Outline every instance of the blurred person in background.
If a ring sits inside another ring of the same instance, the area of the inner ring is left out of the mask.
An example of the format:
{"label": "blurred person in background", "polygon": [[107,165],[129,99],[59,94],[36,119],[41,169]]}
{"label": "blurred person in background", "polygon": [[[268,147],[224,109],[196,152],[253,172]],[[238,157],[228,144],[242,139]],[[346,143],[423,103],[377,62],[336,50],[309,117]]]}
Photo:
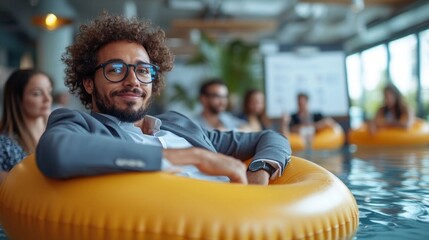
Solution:
{"label": "blurred person in background", "polygon": [[40,138],[45,129],[48,117],[51,111],[52,99],[51,95],[53,86],[50,78],[44,73],[40,71],[32,69],[27,69],[23,70],[17,70],[12,73],[6,82],[4,89],[3,110],[0,125],[0,179],[14,166],[27,155],[33,153]]}
{"label": "blurred person in background", "polygon": [[378,129],[383,128],[401,128],[406,129],[412,126],[414,122],[415,118],[414,114],[412,110],[405,102],[403,97],[397,87],[392,84],[389,84],[384,87],[383,92],[384,97],[383,101],[383,105],[377,110],[375,117],[370,123],[370,132],[374,134]]}
{"label": "blurred person in background", "polygon": [[228,89],[226,85],[222,80],[218,79],[212,79],[203,83],[200,89],[199,99],[201,104],[203,108],[202,112],[193,119],[203,127],[208,130],[217,129],[223,131],[232,130],[247,131],[248,128],[246,122],[227,111],[228,103]]}
{"label": "blurred person in background", "polygon": [[270,119],[266,114],[265,95],[261,90],[257,89],[250,89],[244,94],[243,105],[243,112],[240,118],[247,121],[247,126],[249,131],[259,131],[267,129],[271,129],[276,130],[283,134],[284,136],[288,136],[289,132],[289,126],[290,116],[286,114],[279,119]]}
{"label": "blurred person in background", "polygon": [[332,126],[337,123],[331,118],[323,116],[321,113],[317,112],[311,113],[309,107],[309,96],[304,93],[299,93],[297,96],[298,111],[291,116],[290,127],[290,131],[298,134],[304,131],[311,131],[315,133],[323,128]]}
{"label": "blurred person in background", "polygon": [[328,127],[333,127],[338,124],[331,118],[323,116],[321,113],[317,112],[311,113],[309,107],[309,96],[304,93],[299,93],[297,96],[298,111],[291,116],[290,127],[290,132],[299,134],[304,140],[306,145],[306,148],[311,149],[312,144],[315,134],[321,130]]}

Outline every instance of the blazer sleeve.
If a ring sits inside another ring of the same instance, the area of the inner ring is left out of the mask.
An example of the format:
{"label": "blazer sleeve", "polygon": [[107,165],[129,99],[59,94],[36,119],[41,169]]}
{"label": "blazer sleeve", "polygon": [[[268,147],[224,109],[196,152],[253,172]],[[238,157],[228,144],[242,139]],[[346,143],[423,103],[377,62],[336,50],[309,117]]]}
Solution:
{"label": "blazer sleeve", "polygon": [[253,161],[260,160],[272,160],[278,162],[281,167],[281,173],[283,173],[285,167],[289,161],[292,153],[288,139],[279,133],[272,130],[265,130],[258,132],[241,132],[233,130],[229,131],[210,130],[203,128],[196,123],[192,121],[186,116],[177,112],[172,111],[157,116],[163,121],[163,128],[174,133],[179,136],[183,137],[195,147],[200,147],[234,157],[243,160],[253,159]]}
{"label": "blazer sleeve", "polygon": [[36,149],[36,161],[38,166],[42,173],[49,177],[56,178],[68,178],[82,176],[87,176],[110,173],[115,173],[127,171],[156,171],[161,169],[162,148],[154,146],[141,144],[126,140],[113,135],[110,129],[90,115],[81,111],[65,109],[61,108],[50,114],[46,130],[40,139]]}
{"label": "blazer sleeve", "polygon": [[272,130],[265,130],[257,132],[242,132],[234,131],[224,132],[215,130],[206,132],[217,151],[224,154],[229,155],[242,160],[253,159],[253,161],[260,160],[272,160],[278,162],[281,167],[281,173],[283,173],[285,167],[290,160],[292,153],[288,139],[282,135]]}

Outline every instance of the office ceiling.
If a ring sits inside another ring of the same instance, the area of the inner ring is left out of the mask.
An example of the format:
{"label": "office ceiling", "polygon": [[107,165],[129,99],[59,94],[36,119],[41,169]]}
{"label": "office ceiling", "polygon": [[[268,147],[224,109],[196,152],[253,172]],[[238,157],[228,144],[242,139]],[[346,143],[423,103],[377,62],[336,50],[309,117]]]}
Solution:
{"label": "office ceiling", "polygon": [[[357,36],[361,36],[369,31],[371,27],[379,25],[392,19],[392,15],[417,10],[429,2],[425,0],[263,0],[124,0],[105,0],[101,1],[89,0],[0,0],[0,43],[9,48],[22,48],[22,46],[33,46],[40,29],[31,24],[31,19],[40,9],[42,5],[55,5],[53,11],[66,14],[73,18],[73,25],[76,29],[80,24],[96,16],[103,10],[113,13],[150,19],[154,23],[166,30],[170,45],[177,54],[188,54],[193,51],[195,38],[201,30],[222,42],[238,38],[249,42],[258,43],[265,41],[287,44],[340,44]],[[402,24],[401,28],[406,28],[429,21],[429,14],[422,14],[428,17],[419,17],[418,22],[409,20],[407,24]],[[413,18],[411,13],[408,18]]]}

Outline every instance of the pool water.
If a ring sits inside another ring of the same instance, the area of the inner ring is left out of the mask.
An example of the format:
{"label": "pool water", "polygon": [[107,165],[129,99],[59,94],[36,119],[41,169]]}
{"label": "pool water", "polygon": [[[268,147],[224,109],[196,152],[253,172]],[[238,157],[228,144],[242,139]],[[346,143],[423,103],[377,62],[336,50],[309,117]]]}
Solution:
{"label": "pool water", "polygon": [[429,239],[429,148],[396,148],[372,149],[345,150],[333,153],[298,153],[297,155],[312,161],[324,167],[333,173],[345,183],[354,195],[359,207],[359,217],[360,221],[358,231],[353,239],[387,239],[392,240]]}
{"label": "pool water", "polygon": [[[358,230],[353,239],[378,240],[422,240],[429,239],[429,148],[361,149],[353,150],[347,149],[336,152],[303,152],[294,154],[317,163],[330,171],[342,180],[348,187],[355,197],[359,207],[360,222]],[[8,239],[0,228],[0,240]]]}

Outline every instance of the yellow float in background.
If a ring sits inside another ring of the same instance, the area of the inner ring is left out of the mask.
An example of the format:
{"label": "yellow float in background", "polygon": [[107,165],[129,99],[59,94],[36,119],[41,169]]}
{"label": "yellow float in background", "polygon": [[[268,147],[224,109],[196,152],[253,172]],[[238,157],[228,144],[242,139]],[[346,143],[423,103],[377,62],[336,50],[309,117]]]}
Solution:
{"label": "yellow float in background", "polygon": [[92,239],[163,239],[232,239],[344,239],[353,237],[358,227],[358,209],[355,199],[347,187],[334,175],[318,165],[300,158],[293,157],[282,177],[272,182],[267,186],[234,184],[204,181],[159,172],[149,173],[132,172],[62,180],[50,179],[41,174],[37,167],[33,156],[29,156],[12,169],[0,187],[0,221],[10,239],[77,240]]}
{"label": "yellow float in background", "polygon": [[429,145],[429,124],[422,119],[416,119],[415,123],[409,129],[393,128],[385,128],[379,129],[375,134],[371,135],[369,131],[367,123],[362,124],[359,128],[350,131],[348,135],[349,143],[354,144],[358,146],[404,146]]}
{"label": "yellow float in background", "polygon": [[[340,148],[344,145],[345,141],[345,135],[344,131],[340,125],[335,125],[333,126],[324,128],[318,131],[314,136],[311,149],[314,150],[335,150]],[[288,137],[291,147],[293,152],[305,150],[306,146],[304,138],[300,135],[296,133],[291,133]]]}

